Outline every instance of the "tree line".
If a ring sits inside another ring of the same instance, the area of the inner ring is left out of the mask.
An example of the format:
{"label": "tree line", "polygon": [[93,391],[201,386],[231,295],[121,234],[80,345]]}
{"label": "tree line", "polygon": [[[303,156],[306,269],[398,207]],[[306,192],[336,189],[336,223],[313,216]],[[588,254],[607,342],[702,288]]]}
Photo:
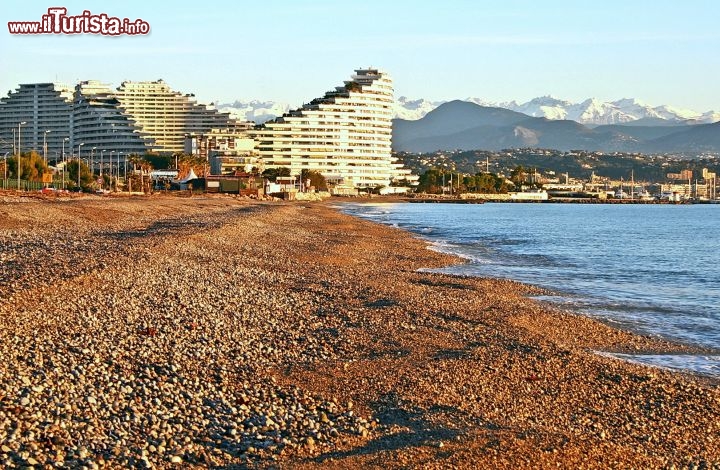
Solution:
{"label": "tree line", "polygon": [[417,192],[425,193],[438,194],[447,192],[456,193],[483,193],[487,194],[502,193],[507,193],[511,184],[504,178],[492,173],[477,173],[473,175],[464,174],[442,169],[432,168],[425,171],[419,178],[419,182]]}
{"label": "tree line", "polygon": [[[127,157],[128,170],[141,170],[141,175],[133,171],[128,171],[125,182],[124,190],[147,190],[150,183],[148,178],[142,175],[153,170],[164,170],[177,169],[179,176],[188,175],[191,170],[200,177],[204,177],[208,171],[207,160],[198,156],[180,153],[174,154],[161,154],[148,152],[142,155],[138,154],[132,154]],[[98,167],[95,167],[94,175],[86,161],[75,158],[68,160],[65,167],[65,187],[76,191],[79,186],[82,191],[90,191],[95,188],[99,174]],[[26,181],[41,182],[44,175],[53,171],[40,154],[33,150],[22,153],[20,160],[20,179]],[[18,158],[13,155],[0,161],[0,178],[18,179]],[[300,177],[303,184],[309,181],[311,186],[319,190],[327,190],[327,183],[325,178],[320,172],[313,170],[303,170]],[[251,173],[275,182],[277,177],[290,176],[291,172],[289,167],[270,168],[260,172],[259,167],[254,167]],[[110,187],[113,183],[108,172],[103,171],[103,187]]]}

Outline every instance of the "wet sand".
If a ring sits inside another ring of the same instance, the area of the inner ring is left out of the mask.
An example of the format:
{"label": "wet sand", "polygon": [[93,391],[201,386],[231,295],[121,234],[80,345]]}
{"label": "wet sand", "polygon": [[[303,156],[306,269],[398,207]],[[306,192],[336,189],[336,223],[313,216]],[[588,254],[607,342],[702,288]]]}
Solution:
{"label": "wet sand", "polygon": [[698,353],[691,348],[617,330],[527,299],[539,290],[510,281],[459,277],[417,271],[462,261],[433,251],[405,232],[347,216],[327,204],[260,203],[223,197],[39,200],[0,195],[0,464],[5,466],[136,467],[213,466],[304,468],[558,468],[716,468],[720,466],[720,389],[708,379],[636,365],[598,355],[593,351]]}

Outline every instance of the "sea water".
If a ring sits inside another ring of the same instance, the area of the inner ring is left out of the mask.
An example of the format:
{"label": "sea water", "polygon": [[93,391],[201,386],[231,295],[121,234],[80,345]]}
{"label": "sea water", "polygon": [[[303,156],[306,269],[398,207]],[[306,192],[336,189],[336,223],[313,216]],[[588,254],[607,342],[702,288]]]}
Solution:
{"label": "sea water", "polygon": [[[443,268],[438,271],[463,275],[507,278],[547,288],[555,294],[542,299],[622,328],[679,342],[720,349],[720,205],[536,204],[450,204],[394,203],[343,205],[348,213],[405,229],[427,240],[434,249],[464,257],[467,263]],[[670,368],[686,369],[720,377],[720,355],[622,355],[624,359]]]}

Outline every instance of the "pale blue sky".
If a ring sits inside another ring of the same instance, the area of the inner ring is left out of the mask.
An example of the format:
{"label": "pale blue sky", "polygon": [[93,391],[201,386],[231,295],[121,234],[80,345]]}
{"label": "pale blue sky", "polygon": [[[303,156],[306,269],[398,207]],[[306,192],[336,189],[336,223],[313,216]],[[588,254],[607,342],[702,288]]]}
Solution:
{"label": "pale blue sky", "polygon": [[[98,79],[116,86],[123,80],[151,80],[162,78],[178,91],[195,94],[201,102],[259,99],[301,104],[342,83],[356,67],[375,66],[390,72],[395,81],[396,95],[437,100],[476,97],[492,101],[525,100],[547,94],[574,101],[590,97],[606,100],[634,97],[655,105],[666,104],[703,111],[720,109],[720,27],[720,3],[715,0],[533,1],[508,0],[486,1],[447,0],[440,2],[373,0],[343,1],[231,1],[209,0],[187,3],[127,0],[120,2],[83,1],[43,2],[28,0],[0,4],[0,96],[21,83],[60,81],[72,84],[78,79]],[[67,6],[69,14],[82,14],[82,10],[147,21],[152,26],[149,36],[12,36],[7,29],[7,21],[39,20],[49,6]]]}

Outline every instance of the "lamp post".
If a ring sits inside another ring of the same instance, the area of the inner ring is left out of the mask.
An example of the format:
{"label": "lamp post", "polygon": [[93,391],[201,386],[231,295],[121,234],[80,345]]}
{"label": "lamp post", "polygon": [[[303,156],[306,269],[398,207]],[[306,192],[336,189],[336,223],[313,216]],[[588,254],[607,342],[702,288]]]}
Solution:
{"label": "lamp post", "polygon": [[90,163],[91,175],[94,180],[94,152],[97,147],[92,147],[90,157]]}
{"label": "lamp post", "polygon": [[104,149],[102,149],[101,152],[100,166],[99,175],[101,183],[101,189],[104,189],[103,169],[104,157]]}
{"label": "lamp post", "polygon": [[4,156],[4,172],[3,187],[6,188],[7,184],[7,157],[9,153],[10,152],[6,152]]}
{"label": "lamp post", "polygon": [[21,159],[21,126],[26,124],[28,122],[24,121],[18,124],[18,135],[17,158],[17,190],[20,191],[20,185],[21,165],[20,166]]}
{"label": "lamp post", "polygon": [[112,177],[113,171],[112,173],[113,167],[112,169],[113,163],[113,157],[114,151],[110,151],[109,169],[110,171],[110,188],[108,189],[112,190],[112,184],[113,180]]}
{"label": "lamp post", "polygon": [[43,153],[45,165],[46,169],[47,169],[48,164],[47,155],[47,143],[46,138],[47,134],[51,132],[51,130],[45,130],[43,134]]}
{"label": "lamp post", "polygon": [[84,143],[80,143],[79,145],[78,143],[78,185],[79,193],[81,188],[80,183],[80,178],[81,162],[81,158],[80,147],[84,145]]}
{"label": "lamp post", "polygon": [[53,132],[50,130],[45,130],[43,136],[43,144],[44,160],[47,167],[48,160],[47,162],[47,146],[46,137],[48,133]]}
{"label": "lamp post", "polygon": [[62,179],[62,183],[63,191],[65,188],[65,174],[67,169],[67,165],[65,157],[65,141],[69,141],[69,137],[63,138],[62,147],[63,170]]}

